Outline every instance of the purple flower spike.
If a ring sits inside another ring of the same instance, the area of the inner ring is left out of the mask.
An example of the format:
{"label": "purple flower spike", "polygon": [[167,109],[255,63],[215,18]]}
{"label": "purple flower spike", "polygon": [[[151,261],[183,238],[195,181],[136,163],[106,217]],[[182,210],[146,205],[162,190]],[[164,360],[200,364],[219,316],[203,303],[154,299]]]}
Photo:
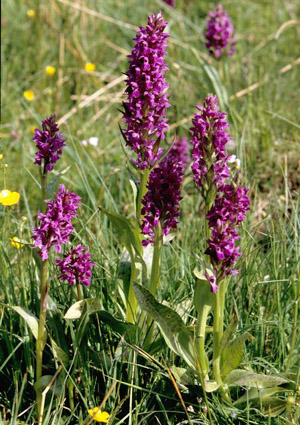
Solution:
{"label": "purple flower spike", "polygon": [[223,9],[223,5],[219,4],[214,11],[209,12],[209,18],[207,22],[207,26],[205,36],[207,40],[206,46],[209,51],[211,55],[218,59],[223,55],[227,53],[230,57],[234,52],[234,47],[235,43],[234,38],[234,29],[232,24],[227,14]]}
{"label": "purple flower spike", "polygon": [[143,206],[141,214],[145,216],[142,220],[142,233],[149,237],[142,242],[145,247],[150,243],[154,243],[155,230],[160,222],[163,236],[168,235],[171,230],[177,228],[179,213],[179,202],[182,198],[180,195],[180,187],[183,180],[184,168],[182,163],[171,149],[167,156],[159,163],[157,167],[153,169],[149,177],[149,181],[147,186],[148,191],[142,201]]}
{"label": "purple flower spike", "polygon": [[218,187],[222,186],[224,180],[230,176],[229,170],[227,164],[228,156],[226,156],[226,145],[231,139],[227,131],[229,125],[226,120],[226,113],[219,111],[218,100],[214,95],[207,96],[203,106],[196,106],[200,113],[195,115],[192,121],[193,125],[191,129],[192,133],[192,138],[191,142],[193,146],[192,156],[193,160],[192,168],[194,180],[197,186],[208,190],[213,182]]}
{"label": "purple flower spike", "polygon": [[165,79],[165,71],[168,69],[164,61],[164,57],[166,54],[167,39],[169,35],[163,32],[167,24],[160,13],[156,15],[151,15],[148,19],[148,23],[146,27],[141,27],[134,39],[136,43],[130,55],[129,69],[127,73],[126,88],[127,101],[123,103],[124,110],[123,115],[123,121],[128,127],[121,131],[126,143],[137,155],[137,160],[132,162],[141,170],[152,167],[158,159],[163,150],[159,148],[160,140],[164,139],[164,134],[167,128],[167,120],[165,117],[165,111],[170,105],[168,102],[168,96],[166,92],[168,86]]}
{"label": "purple flower spike", "polygon": [[33,232],[34,246],[41,249],[37,252],[41,257],[43,261],[48,259],[50,247],[55,246],[55,252],[61,252],[61,245],[66,244],[69,239],[69,235],[73,232],[74,228],[71,221],[76,215],[80,204],[80,197],[73,193],[66,190],[64,185],[59,185],[59,192],[55,195],[55,199],[52,201],[45,201],[47,204],[47,210],[45,214],[39,212],[38,217],[40,222],[39,226],[34,228]]}
{"label": "purple flower spike", "polygon": [[64,255],[64,260],[56,260],[56,265],[60,268],[61,274],[59,277],[59,279],[68,281],[71,286],[77,283],[81,283],[85,286],[90,286],[91,282],[92,272],[92,267],[96,264],[92,262],[90,258],[90,252],[83,247],[80,243],[76,248],[72,249],[69,253]]}
{"label": "purple flower spike", "polygon": [[207,241],[208,247],[205,253],[210,256],[212,265],[217,272],[218,282],[226,275],[238,274],[237,270],[231,268],[241,254],[239,250],[241,248],[235,246],[235,241],[240,238],[237,232],[236,227],[244,220],[246,213],[249,209],[250,202],[247,194],[249,189],[227,184],[222,189],[222,193],[216,197],[214,205],[209,211],[206,217],[208,221],[211,232],[211,237]]}
{"label": "purple flower spike", "polygon": [[53,166],[59,159],[62,152],[62,148],[66,146],[65,139],[62,138],[62,133],[58,133],[59,129],[55,121],[55,116],[51,115],[49,118],[42,121],[42,126],[43,130],[35,129],[35,135],[32,140],[36,142],[36,146],[38,150],[35,157],[35,164],[42,166],[42,162],[44,166],[43,173],[48,172],[53,170]]}

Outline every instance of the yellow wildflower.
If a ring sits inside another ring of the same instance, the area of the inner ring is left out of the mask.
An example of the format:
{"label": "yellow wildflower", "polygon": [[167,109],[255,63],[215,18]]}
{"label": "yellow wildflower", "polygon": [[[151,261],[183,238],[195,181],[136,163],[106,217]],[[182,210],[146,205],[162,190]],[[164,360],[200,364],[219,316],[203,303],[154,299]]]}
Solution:
{"label": "yellow wildflower", "polygon": [[109,413],[104,411],[102,411],[97,407],[93,408],[95,409],[89,409],[88,412],[93,418],[96,422],[108,423],[109,417]]}
{"label": "yellow wildflower", "polygon": [[2,204],[5,206],[10,206],[15,204],[18,203],[20,196],[20,194],[16,192],[12,192],[9,190],[2,190],[0,193],[0,204]]}
{"label": "yellow wildflower", "polygon": [[31,133],[35,133],[36,126],[32,125],[29,127],[29,129]]}
{"label": "yellow wildflower", "polygon": [[10,239],[11,244],[12,246],[17,248],[18,249],[23,248],[24,245],[18,237],[14,236],[14,237]]}
{"label": "yellow wildflower", "polygon": [[46,66],[45,69],[46,74],[51,76],[55,74],[56,70],[57,69],[53,66]]}
{"label": "yellow wildflower", "polygon": [[3,154],[0,154],[0,162],[3,158]]}
{"label": "yellow wildflower", "polygon": [[35,10],[31,9],[30,8],[27,12],[27,15],[28,17],[33,19],[34,18],[36,14]]}
{"label": "yellow wildflower", "polygon": [[86,63],[85,66],[85,70],[90,73],[94,72],[96,67],[95,64],[91,63]]}
{"label": "yellow wildflower", "polygon": [[35,96],[33,91],[31,90],[26,90],[25,92],[24,90],[23,96],[24,96],[26,100],[30,101],[34,100]]}

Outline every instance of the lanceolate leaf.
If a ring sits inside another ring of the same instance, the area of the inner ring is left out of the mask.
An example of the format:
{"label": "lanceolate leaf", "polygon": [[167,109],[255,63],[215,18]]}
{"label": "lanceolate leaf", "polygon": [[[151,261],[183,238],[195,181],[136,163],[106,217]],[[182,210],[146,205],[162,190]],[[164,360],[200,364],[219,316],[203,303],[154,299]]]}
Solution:
{"label": "lanceolate leaf", "polygon": [[225,379],[225,383],[229,386],[253,387],[258,388],[268,388],[281,385],[286,383],[289,381],[283,377],[270,375],[260,374],[245,370],[234,370],[229,373]]}
{"label": "lanceolate leaf", "polygon": [[[32,333],[35,338],[37,339],[38,335],[38,319],[31,313],[26,309],[18,306],[12,306],[11,308],[15,311],[24,319]],[[47,332],[45,328],[44,327],[44,332],[43,336],[44,344],[45,344],[47,337]]]}
{"label": "lanceolate leaf", "polygon": [[244,342],[249,339],[254,338],[247,332],[246,332],[228,343],[224,348],[222,352],[221,374],[224,379],[230,372],[238,367],[242,360],[244,355]]}
{"label": "lanceolate leaf", "polygon": [[234,405],[241,405],[250,402],[256,402],[263,403],[265,399],[269,399],[269,397],[278,393],[287,391],[285,387],[275,386],[277,387],[265,388],[267,389],[261,388],[252,388],[244,394],[244,395],[234,402]]}
{"label": "lanceolate leaf", "polygon": [[193,335],[185,325],[180,316],[174,311],[168,307],[158,303],[150,292],[140,285],[134,282],[134,288],[136,297],[141,308],[151,315],[158,325],[168,346],[177,354],[183,358],[191,367],[195,368],[195,349],[193,341]]}

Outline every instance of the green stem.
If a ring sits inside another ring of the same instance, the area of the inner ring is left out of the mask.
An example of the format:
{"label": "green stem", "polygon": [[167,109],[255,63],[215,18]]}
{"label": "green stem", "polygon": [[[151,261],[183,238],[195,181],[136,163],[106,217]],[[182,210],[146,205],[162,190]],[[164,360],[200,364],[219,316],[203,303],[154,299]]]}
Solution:
{"label": "green stem", "polygon": [[152,295],[155,295],[159,284],[161,260],[162,240],[163,242],[161,227],[159,223],[157,229],[155,233],[154,243],[154,247],[152,263],[150,282],[150,291]]}
{"label": "green stem", "polygon": [[220,365],[221,357],[221,341],[223,333],[223,317],[224,305],[225,297],[221,290],[222,286],[221,282],[219,291],[216,292],[215,297],[214,317],[213,328],[213,367],[214,377],[216,381],[219,386],[223,399],[230,403],[231,401],[228,388],[223,382],[221,375]]}
{"label": "green stem", "polygon": [[77,301],[79,301],[83,300],[83,294],[81,286],[79,282],[76,282],[77,297]]}
{"label": "green stem", "polygon": [[42,168],[40,168],[41,186],[41,211],[44,212],[45,210],[45,202],[44,202],[46,198],[47,179],[47,173],[43,173],[42,170]]}
{"label": "green stem", "polygon": [[[48,288],[48,270],[49,264],[48,259],[42,262],[41,272],[40,295],[40,313],[38,327],[38,335],[36,343],[36,382],[40,379],[42,375],[42,362],[44,346],[44,337],[46,317],[47,306]],[[37,390],[37,395],[38,416],[40,411],[41,391]]]}
{"label": "green stem", "polygon": [[[151,294],[155,296],[157,289],[159,285],[160,274],[161,264],[161,255],[163,238],[160,224],[159,223],[157,229],[155,233],[154,244],[154,248],[153,255],[151,272],[150,281],[150,290]],[[153,333],[154,327],[152,318],[149,315],[148,320],[148,332],[144,344],[146,346],[151,344],[152,340]]]}
{"label": "green stem", "polygon": [[127,304],[126,319],[129,323],[135,323],[137,308],[138,306],[136,298],[134,293],[133,284],[136,280],[136,272],[135,257],[132,252],[130,256],[131,258],[131,273],[129,289]]}
{"label": "green stem", "polygon": [[199,316],[197,325],[196,330],[196,347],[198,355],[198,359],[200,364],[200,366],[204,379],[207,377],[208,373],[208,359],[205,350],[205,340],[206,328],[207,318],[210,311],[211,307],[207,305],[204,305],[200,315]]}

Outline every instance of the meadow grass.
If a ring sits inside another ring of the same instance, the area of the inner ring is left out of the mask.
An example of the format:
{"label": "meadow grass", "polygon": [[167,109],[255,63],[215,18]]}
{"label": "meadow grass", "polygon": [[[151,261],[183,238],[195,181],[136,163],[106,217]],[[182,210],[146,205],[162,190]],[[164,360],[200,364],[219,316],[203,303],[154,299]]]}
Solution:
{"label": "meadow grass", "polygon": [[[230,280],[225,315],[226,324],[236,316],[239,334],[247,331],[254,337],[246,344],[246,354],[241,367],[255,372],[285,376],[293,382],[293,386],[280,394],[273,410],[264,411],[249,400],[241,406],[225,407],[216,394],[208,394],[209,407],[215,424],[297,424],[299,420],[299,383],[298,320],[300,263],[299,182],[299,128],[300,109],[298,44],[300,36],[299,20],[300,6],[297,0],[234,0],[222,2],[234,25],[237,36],[236,54],[228,61],[216,63],[206,54],[203,36],[206,15],[217,2],[178,0],[176,10],[157,0],[105,0],[71,1],[65,0],[37,1],[5,0],[2,4],[2,102],[1,152],[7,165],[7,187],[22,194],[18,206],[0,210],[1,229],[0,256],[1,271],[0,422],[14,424],[35,422],[34,372],[35,368],[35,340],[28,327],[12,306],[23,306],[38,317],[39,256],[28,246],[18,250],[10,246],[10,237],[17,235],[29,243],[37,212],[41,205],[38,170],[33,163],[35,152],[31,127],[40,127],[41,119],[55,112],[68,143],[54,174],[52,186],[57,189],[58,179],[82,197],[83,206],[75,225],[74,243],[82,243],[89,247],[95,264],[92,286],[83,290],[86,298],[97,298],[102,310],[112,315],[84,313],[81,322],[66,320],[62,317],[77,298],[71,287],[59,280],[52,264],[49,310],[47,325],[54,343],[49,338],[45,349],[43,375],[53,376],[59,371],[46,399],[44,424],[88,424],[88,408],[99,406],[111,387],[115,384],[103,408],[112,414],[110,424],[207,424],[207,408],[201,388],[192,384],[178,384],[182,403],[168,373],[170,366],[187,367],[184,363],[163,344],[160,335],[149,354],[141,349],[138,331],[118,332],[118,320],[124,320],[125,309],[122,279],[126,279],[127,268],[120,272],[123,249],[109,221],[98,206],[129,216],[133,214],[133,198],[118,125],[121,120],[120,108],[125,85],[123,79],[136,27],[145,24],[148,15],[162,10],[168,22],[169,42],[167,62],[170,70],[167,75],[172,106],[168,113],[170,128],[166,139],[188,135],[196,103],[200,104],[208,93],[217,94],[222,110],[227,110],[234,142],[230,150],[241,159],[244,182],[250,187],[251,210],[241,232],[243,255],[239,263],[240,274]],[[191,175],[187,175],[183,187],[182,216],[176,237],[164,250],[162,275],[158,298],[177,310],[188,325],[196,322],[192,301],[194,279],[192,272],[204,247],[203,228],[203,207],[193,185]],[[94,136],[100,138],[98,147],[81,145],[81,141]],[[28,102],[23,96],[23,91],[32,89],[36,99]],[[88,61],[96,64],[96,71],[88,74],[83,67]],[[53,76],[46,75],[45,68],[49,64],[58,69]],[[69,385],[75,388],[74,400],[69,399]],[[37,11],[34,19],[27,16],[28,8]]]}

